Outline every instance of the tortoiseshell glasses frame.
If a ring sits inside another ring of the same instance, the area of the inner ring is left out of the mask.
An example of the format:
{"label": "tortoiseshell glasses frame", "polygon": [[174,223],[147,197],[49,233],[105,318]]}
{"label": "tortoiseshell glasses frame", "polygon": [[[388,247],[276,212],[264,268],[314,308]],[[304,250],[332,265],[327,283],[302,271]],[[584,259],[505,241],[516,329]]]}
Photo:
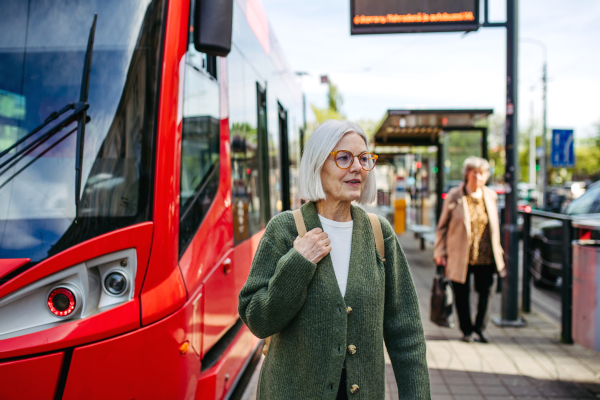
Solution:
{"label": "tortoiseshell glasses frame", "polygon": [[360,155],[355,155],[349,151],[345,150],[340,150],[329,153],[334,156],[334,160],[338,168],[343,169],[349,169],[353,164],[355,158],[358,158],[362,169],[366,171],[371,171],[375,166],[378,157],[375,153],[365,152],[358,154]]}

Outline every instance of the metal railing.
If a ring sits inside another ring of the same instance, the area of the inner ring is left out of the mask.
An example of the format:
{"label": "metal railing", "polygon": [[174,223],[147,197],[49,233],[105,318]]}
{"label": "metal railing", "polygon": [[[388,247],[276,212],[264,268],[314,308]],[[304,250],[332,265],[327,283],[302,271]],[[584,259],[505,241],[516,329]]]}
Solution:
{"label": "metal railing", "polygon": [[557,220],[562,222],[562,238],[561,242],[562,252],[562,261],[561,276],[562,280],[561,295],[561,342],[569,344],[573,344],[572,331],[572,282],[573,278],[572,263],[572,218],[567,215],[536,210],[531,210],[530,212],[518,211],[523,217],[523,255],[522,300],[522,311],[527,313],[531,312],[531,282],[532,272],[530,268],[531,264],[532,245],[531,228],[531,217],[534,216],[549,219]]}

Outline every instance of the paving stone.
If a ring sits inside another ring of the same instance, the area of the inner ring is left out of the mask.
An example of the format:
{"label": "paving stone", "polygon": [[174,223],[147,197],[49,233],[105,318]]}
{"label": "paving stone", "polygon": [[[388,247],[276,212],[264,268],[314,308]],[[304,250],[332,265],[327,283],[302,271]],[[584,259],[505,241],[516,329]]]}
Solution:
{"label": "paving stone", "polygon": [[495,377],[485,378],[477,377],[479,378],[473,378],[473,380],[477,386],[482,387],[504,386],[501,380]]}
{"label": "paving stone", "polygon": [[450,395],[445,395],[441,394],[443,395],[432,395],[432,400],[454,400],[454,398]]}
{"label": "paving stone", "polygon": [[436,384],[432,384],[431,387],[431,393],[434,394],[450,394],[449,388],[444,384],[445,385]]}
{"label": "paving stone", "polygon": [[505,387],[501,386],[485,386],[479,388],[481,391],[485,396],[492,395],[497,396],[501,395],[505,395],[509,396],[511,394]]}
{"label": "paving stone", "polygon": [[476,386],[466,385],[456,385],[450,384],[449,386],[450,392],[454,395],[461,395],[461,396],[454,396],[457,397],[462,397],[463,394],[464,395],[478,395],[481,393],[480,392]]}
{"label": "paving stone", "polygon": [[513,386],[508,388],[508,391],[513,395],[517,397],[532,396],[538,396],[542,394],[535,388],[531,386],[527,387],[521,386]]}

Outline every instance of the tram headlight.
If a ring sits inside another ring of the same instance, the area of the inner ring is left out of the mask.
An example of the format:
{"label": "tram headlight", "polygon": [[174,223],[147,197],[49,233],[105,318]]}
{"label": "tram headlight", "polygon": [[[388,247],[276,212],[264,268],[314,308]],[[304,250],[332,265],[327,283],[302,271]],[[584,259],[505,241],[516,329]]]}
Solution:
{"label": "tram headlight", "polygon": [[106,274],[103,283],[104,289],[109,295],[114,296],[120,296],[124,294],[128,288],[129,284],[129,280],[125,272],[120,270],[113,270]]}
{"label": "tram headlight", "polygon": [[47,304],[50,311],[53,315],[60,317],[66,317],[72,314],[76,307],[78,303],[74,291],[69,288],[65,287],[57,287],[50,292],[48,296]]}

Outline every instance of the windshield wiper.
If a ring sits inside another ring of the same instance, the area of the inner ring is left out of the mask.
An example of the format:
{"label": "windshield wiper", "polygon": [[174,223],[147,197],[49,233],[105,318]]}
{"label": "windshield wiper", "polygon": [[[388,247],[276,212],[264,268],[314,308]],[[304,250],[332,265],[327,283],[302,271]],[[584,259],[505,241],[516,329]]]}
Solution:
{"label": "windshield wiper", "polygon": [[[75,213],[75,222],[76,224],[79,214],[79,209],[82,173],[82,172],[85,132],[87,113],[87,107],[79,114],[77,134],[75,169],[76,174],[75,179],[75,204],[76,208]],[[93,23],[89,34],[88,41],[84,63],[81,86],[79,103],[87,104],[89,91],[91,65],[97,17],[97,13],[95,13]]]}
{"label": "windshield wiper", "polygon": [[[46,132],[31,142],[19,149],[6,160],[0,163],[0,176],[4,174],[18,164],[22,159],[63,129],[73,122],[77,120],[77,131],[75,165],[76,174],[75,202],[76,209],[75,218],[76,224],[79,211],[85,131],[85,126],[90,120],[86,113],[89,107],[88,100],[92,56],[97,17],[94,13],[94,19],[90,31],[84,62],[79,102],[68,104],[59,110],[51,113],[44,122],[36,127],[26,135],[0,153],[0,160],[53,121],[70,110],[74,111]],[[17,171],[0,185],[0,189],[11,181],[30,165],[75,131],[72,130],[39,154],[33,160]]]}
{"label": "windshield wiper", "polygon": [[[69,103],[60,110],[54,112],[41,124],[25,136],[6,149],[0,154],[0,158],[4,156],[19,145],[28,139],[51,122],[57,119],[61,115],[73,108],[75,111],[39,137],[17,151],[9,158],[0,164],[0,176],[4,174],[18,163],[22,159],[33,151],[57,133],[76,120],[78,115],[90,106],[86,104],[75,103]],[[0,187],[1,188],[18,175],[13,173]]]}

